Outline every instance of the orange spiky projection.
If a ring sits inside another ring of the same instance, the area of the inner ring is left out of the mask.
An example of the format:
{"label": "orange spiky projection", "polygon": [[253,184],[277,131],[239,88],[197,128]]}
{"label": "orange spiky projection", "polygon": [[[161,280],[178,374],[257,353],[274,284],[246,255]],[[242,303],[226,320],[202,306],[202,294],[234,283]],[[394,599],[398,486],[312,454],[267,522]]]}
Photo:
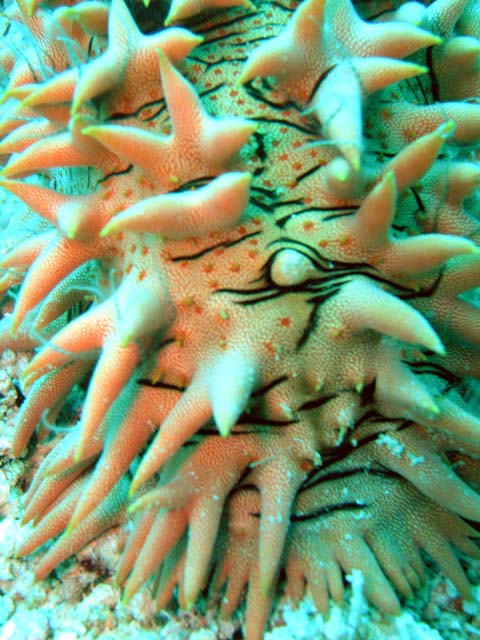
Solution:
{"label": "orange spiky projection", "polygon": [[27,397],[18,415],[13,450],[19,456],[45,416],[52,423],[74,387],[83,380],[86,392],[81,418],[46,456],[26,495],[24,521],[35,525],[19,552],[22,556],[52,541],[36,566],[39,579],[107,528],[128,522],[130,532],[116,576],[128,598],[152,577],[159,608],[169,601],[177,585],[180,604],[189,607],[207,584],[223,595],[222,614],[232,614],[247,588],[246,638],[261,639],[281,569],[285,572],[287,593],[298,600],[307,587],[320,611],[343,598],[345,573],[362,571],[366,598],[383,611],[394,615],[423,579],[425,550],[466,598],[470,591],[457,552],[478,557],[480,419],[473,403],[475,379],[479,377],[480,314],[472,292],[480,282],[478,236],[478,183],[480,6],[478,0],[436,0],[431,3],[263,0],[174,0],[168,7],[156,2],[143,11],[132,2],[138,25],[123,0],[74,2],[17,0],[6,9],[10,24],[1,61],[9,75],[1,113],[2,186],[29,206],[2,231],[1,292],[20,285],[12,314],[3,317],[0,346],[26,350],[40,345],[22,376]]}

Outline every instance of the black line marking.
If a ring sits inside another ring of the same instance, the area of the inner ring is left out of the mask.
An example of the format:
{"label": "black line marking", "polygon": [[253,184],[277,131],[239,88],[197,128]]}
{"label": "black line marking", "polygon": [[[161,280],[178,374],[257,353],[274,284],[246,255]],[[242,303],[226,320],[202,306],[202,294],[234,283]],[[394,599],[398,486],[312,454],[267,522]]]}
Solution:
{"label": "black line marking", "polygon": [[183,387],[160,381],[153,382],[147,378],[143,378],[136,381],[137,385],[146,386],[152,388],[158,388],[183,392],[185,391],[186,387]]}
{"label": "black line marking", "polygon": [[333,513],[337,511],[350,511],[368,508],[368,504],[366,503],[359,504],[358,502],[346,502],[326,506],[307,514],[298,514],[294,513],[290,515],[290,522],[298,522],[311,520],[319,518],[319,517]]}
{"label": "black line marking", "polygon": [[339,213],[333,213],[324,217],[321,222],[326,222],[339,219],[339,218],[346,217],[350,216],[354,214],[359,210],[357,209],[352,209]]}
{"label": "black line marking", "polygon": [[440,95],[439,84],[437,79],[433,70],[433,46],[431,46],[426,49],[426,59],[427,65],[429,69],[429,75],[431,83],[432,98],[434,103],[440,101]]}
{"label": "black line marking", "polygon": [[461,382],[461,378],[457,376],[447,369],[438,364],[431,362],[415,362],[401,361],[415,372],[421,375],[434,375],[453,385],[457,384]]}
{"label": "black line marking", "polygon": [[319,408],[334,398],[338,397],[338,394],[330,394],[314,400],[308,401],[301,405],[298,409],[298,411],[306,411]]}
{"label": "black line marking", "polygon": [[256,206],[257,207],[269,213],[273,213],[275,209],[275,207],[266,203],[262,201],[257,198],[250,196],[250,202]]}
{"label": "black line marking", "polygon": [[[291,212],[287,215],[281,218],[276,221],[277,226],[284,227],[285,225],[292,217],[303,214],[332,212],[336,211],[343,212],[348,212],[353,211],[351,207],[329,207],[314,207],[302,209]],[[305,173],[305,177],[323,167],[319,166]],[[290,201],[294,203],[296,201]],[[299,205],[301,203],[297,201]]]}
{"label": "black line marking", "polygon": [[[257,101],[267,105],[276,110],[283,110],[286,108],[297,108],[294,102],[288,99],[283,102],[275,102],[267,98],[261,91],[262,90],[256,88],[253,84],[256,80],[256,78],[247,82],[243,85],[246,92],[252,98]],[[265,121],[273,121],[266,118]],[[286,122],[283,124],[287,124]]]}
{"label": "black line marking", "polygon": [[310,103],[319,87],[336,66],[337,65],[331,65],[333,66],[327,68],[319,77],[312,89],[309,97],[307,101],[306,100],[307,104]]}
{"label": "black line marking", "polygon": [[268,156],[265,148],[264,139],[264,135],[256,130],[253,134],[253,139],[257,142],[256,154],[262,163],[266,160]]}
{"label": "black line marking", "polygon": [[[196,33],[203,34],[209,33],[221,28],[225,28],[233,25],[238,22],[247,20],[250,18],[258,18],[258,13],[253,13],[249,12],[251,13],[239,14],[234,16],[230,19],[224,21],[220,21],[214,25],[210,26],[205,26],[205,15],[201,14],[196,16],[198,19],[198,25],[204,25],[203,28],[201,26],[195,30]],[[249,25],[245,25],[245,31],[249,31]],[[203,44],[207,44],[211,40],[206,40]],[[217,15],[216,18],[220,18],[223,16]]]}
{"label": "black line marking", "polygon": [[308,300],[309,303],[315,305],[310,314],[309,318],[302,334],[296,344],[296,351],[300,351],[307,342],[312,333],[315,331],[318,325],[318,314],[321,304],[337,292],[337,290],[332,290],[332,291],[323,295],[314,297]]}
{"label": "black line marking", "polygon": [[283,382],[289,379],[287,374],[276,379],[265,385],[251,394],[251,397],[254,398],[260,397],[267,394],[269,391]]}
{"label": "black line marking", "polygon": [[[278,124],[301,132],[310,135],[315,135],[315,132],[308,129],[304,126],[295,123],[290,121],[284,120],[280,118],[271,118],[260,116],[256,116],[250,119],[256,122],[260,122],[264,123],[268,125],[273,125]],[[281,108],[283,109],[283,105]]]}
{"label": "black line marking", "polygon": [[361,401],[360,406],[362,407],[367,406],[373,404],[374,400],[374,396],[376,388],[376,379],[373,379],[370,383],[364,386],[360,394]]}
{"label": "black line marking", "polygon": [[[142,122],[146,122],[151,121],[158,117],[161,113],[166,111],[166,106],[164,98],[160,98],[160,99],[145,103],[141,105],[133,112],[129,113],[117,112],[109,116],[109,121],[127,120],[139,118]],[[146,109],[148,109],[159,104],[159,109],[153,115],[146,118],[141,118],[141,112]]]}
{"label": "black line marking", "polygon": [[121,170],[107,174],[101,178],[98,179],[97,184],[100,184],[104,182],[110,178],[125,175],[129,173],[134,169],[134,165],[130,164],[123,170]]}
{"label": "black line marking", "polygon": [[[357,441],[354,446],[351,442],[346,442],[339,446],[327,451],[322,451],[323,463],[321,467],[313,469],[310,474],[300,487],[299,493],[313,487],[322,482],[325,470],[334,465],[341,462],[357,451],[377,440],[379,436],[386,434],[388,435],[400,432],[407,428],[414,426],[415,422],[400,418],[396,420],[392,419],[388,419],[382,416],[378,415],[378,420],[374,420],[383,423],[387,422],[391,424],[397,421],[399,424],[397,428],[389,430],[383,429],[381,431],[370,434]],[[361,420],[354,425],[353,438],[356,430],[360,424],[366,420],[367,416],[364,416]],[[371,420],[371,414],[369,411],[368,420]]]}
{"label": "black line marking", "polygon": [[247,239],[252,238],[261,234],[261,231],[257,231],[245,235],[235,240],[228,242],[220,242],[213,245],[194,254],[182,255],[176,256],[171,259],[172,262],[183,261],[195,260],[203,256],[216,249],[221,248],[227,248],[235,245],[240,243]]}

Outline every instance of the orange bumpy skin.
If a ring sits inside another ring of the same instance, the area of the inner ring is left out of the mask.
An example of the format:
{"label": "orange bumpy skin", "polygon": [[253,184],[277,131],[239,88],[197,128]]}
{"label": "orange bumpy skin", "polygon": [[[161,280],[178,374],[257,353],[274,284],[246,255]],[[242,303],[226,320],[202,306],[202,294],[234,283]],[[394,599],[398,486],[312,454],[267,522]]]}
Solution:
{"label": "orange bumpy skin", "polygon": [[20,285],[13,313],[1,320],[0,346],[20,349],[39,348],[22,376],[26,399],[19,413],[13,447],[19,456],[40,424],[54,421],[73,388],[83,380],[87,390],[80,420],[47,455],[27,494],[24,521],[35,525],[18,553],[26,554],[47,543],[36,570],[38,579],[111,526],[120,524],[131,531],[116,575],[128,598],[152,578],[159,608],[169,601],[177,585],[180,604],[190,607],[207,583],[222,596],[222,614],[232,614],[247,587],[246,637],[261,639],[281,568],[289,595],[299,599],[308,588],[321,612],[343,597],[345,574],[361,570],[367,599],[391,615],[423,580],[425,550],[466,598],[470,591],[457,552],[478,557],[480,422],[472,390],[480,371],[480,315],[472,290],[480,284],[478,240],[480,104],[480,5],[478,0],[435,0],[432,4],[327,0],[174,0],[170,6],[113,3],[17,0],[6,9],[10,23],[1,62],[9,77],[1,113],[2,186],[28,205],[28,213],[15,217],[2,233],[1,292]]}

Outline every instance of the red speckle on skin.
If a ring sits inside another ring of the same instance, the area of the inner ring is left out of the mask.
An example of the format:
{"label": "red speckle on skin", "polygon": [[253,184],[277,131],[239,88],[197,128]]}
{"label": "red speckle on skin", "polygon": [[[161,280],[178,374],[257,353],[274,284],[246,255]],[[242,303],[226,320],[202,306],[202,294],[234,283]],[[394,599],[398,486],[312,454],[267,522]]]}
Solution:
{"label": "red speckle on skin", "polygon": [[203,265],[202,266],[202,271],[207,274],[213,272],[214,268],[214,264],[210,262]]}
{"label": "red speckle on skin", "polygon": [[412,126],[407,126],[402,129],[403,135],[406,141],[409,142],[414,140],[418,137],[418,133],[414,127]]}
{"label": "red speckle on skin", "polygon": [[105,201],[109,200],[113,197],[114,193],[114,190],[111,188],[106,189],[101,196],[102,200],[106,200]]}
{"label": "red speckle on skin", "polygon": [[300,468],[303,469],[301,470],[307,473],[313,469],[314,465],[313,461],[308,459],[304,459],[300,464]]}

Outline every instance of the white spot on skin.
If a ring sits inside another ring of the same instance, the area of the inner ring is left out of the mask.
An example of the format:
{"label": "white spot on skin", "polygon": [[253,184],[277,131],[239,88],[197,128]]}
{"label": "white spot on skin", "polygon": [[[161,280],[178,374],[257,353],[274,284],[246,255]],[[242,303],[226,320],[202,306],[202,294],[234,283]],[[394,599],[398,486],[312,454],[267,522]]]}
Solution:
{"label": "white spot on skin", "polygon": [[412,466],[416,466],[417,465],[425,462],[425,456],[421,455],[422,456],[416,456],[412,453],[408,453],[407,456]]}
{"label": "white spot on skin", "polygon": [[377,444],[386,446],[391,454],[396,457],[400,458],[405,448],[405,445],[397,440],[389,434],[382,434],[377,437]]}

